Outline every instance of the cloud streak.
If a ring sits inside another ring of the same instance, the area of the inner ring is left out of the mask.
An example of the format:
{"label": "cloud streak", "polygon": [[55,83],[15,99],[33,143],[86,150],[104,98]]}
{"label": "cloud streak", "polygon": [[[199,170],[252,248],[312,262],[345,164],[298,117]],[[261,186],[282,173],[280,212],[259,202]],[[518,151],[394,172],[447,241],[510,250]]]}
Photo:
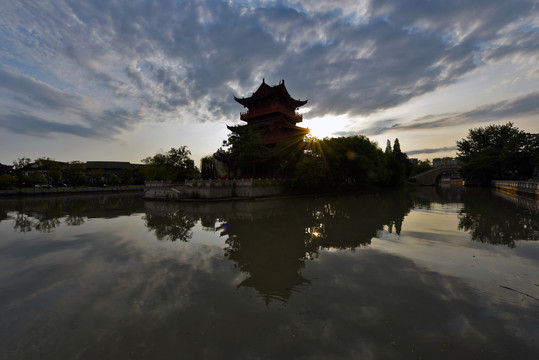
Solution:
{"label": "cloud streak", "polygon": [[[40,135],[29,126],[41,129],[43,134],[62,133],[73,135],[111,137],[141,122],[174,119],[178,121],[237,122],[239,109],[232,96],[249,96],[264,76],[271,84],[285,78],[292,95],[302,99],[309,98],[310,116],[338,115],[363,116],[405,103],[411,99],[456,82],[463,76],[485,64],[512,56],[537,57],[537,5],[535,1],[480,0],[472,2],[391,1],[373,0],[358,4],[354,1],[344,1],[336,11],[333,2],[275,1],[226,2],[217,0],[169,1],[28,1],[21,0],[7,5],[1,15],[0,38],[0,100],[6,105],[1,115],[0,126],[12,132]],[[434,128],[452,123],[472,123],[491,115],[502,117],[537,110],[537,92],[524,97],[476,109],[470,113],[452,114],[371,130],[371,134],[398,129]]]}
{"label": "cloud streak", "polygon": [[455,126],[472,126],[479,123],[498,121],[504,119],[511,120],[511,117],[531,116],[537,114],[539,101],[539,90],[507,100],[480,106],[470,111],[441,114],[433,114],[414,119],[411,121],[404,123],[397,119],[387,119],[378,121],[369,127],[358,130],[337,132],[336,134],[340,136],[348,136],[361,134],[368,136],[379,135],[390,132],[403,131],[424,130]]}

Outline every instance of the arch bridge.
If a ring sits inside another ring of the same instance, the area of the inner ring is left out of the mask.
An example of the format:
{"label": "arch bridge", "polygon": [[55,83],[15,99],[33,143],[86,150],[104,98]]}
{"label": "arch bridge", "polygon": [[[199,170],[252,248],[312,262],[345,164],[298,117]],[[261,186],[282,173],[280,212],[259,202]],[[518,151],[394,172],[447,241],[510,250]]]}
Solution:
{"label": "arch bridge", "polygon": [[418,182],[423,185],[436,185],[436,179],[442,174],[448,172],[459,172],[461,168],[461,165],[453,164],[451,165],[445,165],[437,167],[409,178],[410,179],[414,179]]}

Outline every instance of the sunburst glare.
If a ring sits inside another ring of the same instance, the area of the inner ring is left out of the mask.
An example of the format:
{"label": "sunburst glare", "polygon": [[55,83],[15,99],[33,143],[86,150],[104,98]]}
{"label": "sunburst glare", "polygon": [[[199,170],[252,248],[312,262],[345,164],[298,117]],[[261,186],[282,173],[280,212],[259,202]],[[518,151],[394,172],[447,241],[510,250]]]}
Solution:
{"label": "sunburst glare", "polygon": [[331,116],[317,117],[309,119],[304,120],[305,125],[309,128],[311,135],[319,139],[323,139],[327,137],[332,137],[339,136],[339,132],[344,131],[349,119],[347,115],[340,115],[338,116]]}

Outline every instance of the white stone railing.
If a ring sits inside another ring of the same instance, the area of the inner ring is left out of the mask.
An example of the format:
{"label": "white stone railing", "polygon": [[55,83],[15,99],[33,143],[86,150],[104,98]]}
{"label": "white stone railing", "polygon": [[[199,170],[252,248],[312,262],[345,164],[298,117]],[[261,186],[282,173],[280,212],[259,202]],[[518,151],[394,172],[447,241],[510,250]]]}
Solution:
{"label": "white stone railing", "polygon": [[169,187],[173,184],[169,181],[145,181],[145,187]]}
{"label": "white stone railing", "polygon": [[259,186],[280,185],[284,185],[284,180],[278,179],[255,179],[249,178],[251,179],[223,179],[211,180],[213,179],[205,180],[185,180],[184,185],[188,187],[219,187],[242,186]]}
{"label": "white stone railing", "polygon": [[530,192],[535,192],[539,191],[539,181],[530,180],[526,181],[508,180],[494,180],[491,184],[495,187],[501,187],[512,188],[516,190]]}

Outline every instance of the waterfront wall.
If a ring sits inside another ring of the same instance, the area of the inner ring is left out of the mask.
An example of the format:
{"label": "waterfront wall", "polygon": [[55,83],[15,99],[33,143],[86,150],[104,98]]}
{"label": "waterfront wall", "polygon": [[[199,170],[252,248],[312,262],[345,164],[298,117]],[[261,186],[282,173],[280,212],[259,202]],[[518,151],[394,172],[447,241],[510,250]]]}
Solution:
{"label": "waterfront wall", "polygon": [[110,192],[141,192],[144,188],[141,186],[117,187],[110,186],[108,187],[91,187],[69,188],[64,188],[60,187],[56,188],[38,188],[15,190],[0,190],[0,196],[37,195],[60,195],[64,194],[87,193]]}
{"label": "waterfront wall", "polygon": [[286,189],[282,180],[268,179],[240,179],[236,180],[187,180],[182,184],[176,184],[164,181],[149,181],[145,183],[144,198],[149,199],[170,200],[193,199],[207,199],[252,198],[272,196],[283,194]]}
{"label": "waterfront wall", "polygon": [[539,181],[533,180],[523,181],[497,180],[492,181],[492,186],[498,190],[509,193],[522,195],[539,197]]}

